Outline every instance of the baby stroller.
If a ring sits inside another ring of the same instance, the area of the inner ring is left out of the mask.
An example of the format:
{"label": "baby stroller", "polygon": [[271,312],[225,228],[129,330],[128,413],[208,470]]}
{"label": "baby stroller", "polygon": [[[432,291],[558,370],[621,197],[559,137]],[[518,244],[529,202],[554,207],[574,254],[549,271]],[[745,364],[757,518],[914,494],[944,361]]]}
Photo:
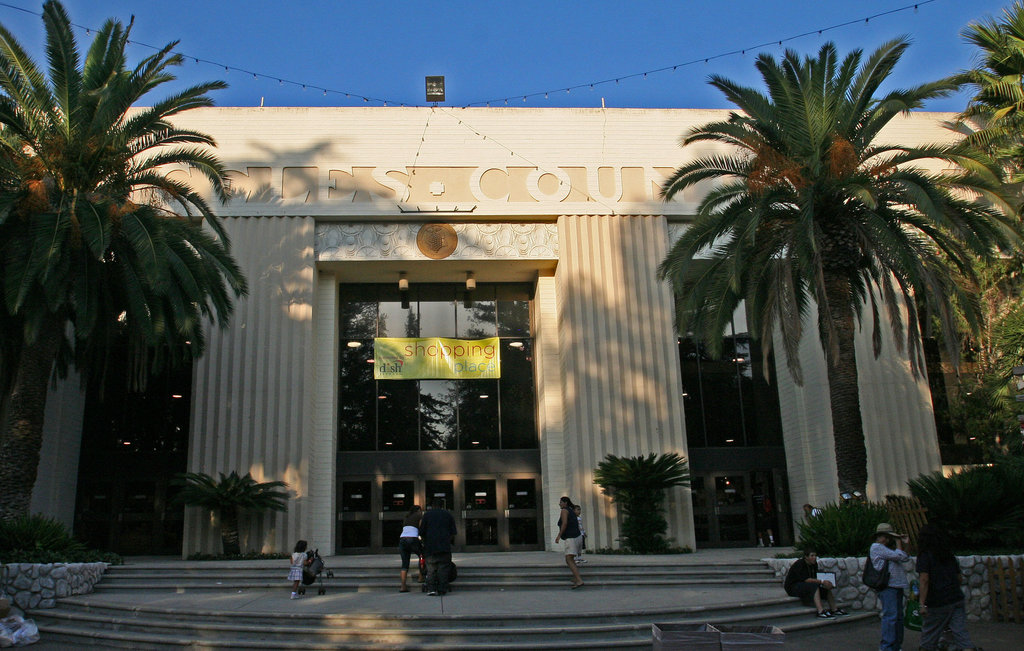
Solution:
{"label": "baby stroller", "polygon": [[328,568],[317,550],[307,551],[307,561],[303,568],[303,574],[300,586],[298,590],[298,594],[305,595],[305,586],[311,585],[315,582],[319,581],[318,590],[318,595],[323,595],[327,592],[323,581],[324,575],[329,578],[334,578],[333,571]]}

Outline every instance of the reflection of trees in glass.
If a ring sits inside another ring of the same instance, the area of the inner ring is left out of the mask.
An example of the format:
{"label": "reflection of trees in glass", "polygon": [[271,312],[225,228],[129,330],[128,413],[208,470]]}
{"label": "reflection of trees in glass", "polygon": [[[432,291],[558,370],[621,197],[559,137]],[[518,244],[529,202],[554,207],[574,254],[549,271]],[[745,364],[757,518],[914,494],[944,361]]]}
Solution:
{"label": "reflection of trees in glass", "polygon": [[377,382],[378,450],[418,450],[418,389],[416,380],[382,380]]}
{"label": "reflection of trees in glass", "polygon": [[358,349],[341,346],[339,356],[338,449],[350,451],[359,450],[373,450],[375,446],[376,405],[375,384],[373,377],[373,365],[366,363],[369,341],[363,341],[364,345]]}
{"label": "reflection of trees in glass", "polygon": [[421,380],[420,384],[419,407],[422,450],[444,450],[457,448],[456,391],[454,382],[443,380]]}
{"label": "reflection of trees in glass", "polygon": [[414,337],[419,336],[419,319],[417,313],[418,304],[412,303],[409,309],[402,308],[400,302],[388,302],[382,301],[380,304],[378,330],[378,337]]}
{"label": "reflection of trees in glass", "polygon": [[454,382],[458,405],[459,449],[497,449],[499,445],[498,400],[498,380],[464,380]]}
{"label": "reflection of trees in glass", "polygon": [[463,304],[459,304],[457,315],[458,321],[458,336],[471,339],[479,339],[496,336],[496,305],[494,301],[474,301],[468,309]]}
{"label": "reflection of trees in glass", "polygon": [[498,332],[500,336],[521,336],[526,337],[530,335],[529,318],[529,301],[525,300],[510,301],[506,300],[499,300],[497,306]]}
{"label": "reflection of trees in glass", "polygon": [[376,336],[377,314],[377,301],[346,301],[342,299],[339,311],[339,326],[341,337],[349,339],[370,338]]}
{"label": "reflection of trees in glass", "polygon": [[502,376],[500,382],[501,422],[501,447],[507,449],[525,449],[536,448],[538,444],[534,412],[534,393],[532,363],[532,342],[524,339],[522,348],[511,347],[503,342],[502,351]]}

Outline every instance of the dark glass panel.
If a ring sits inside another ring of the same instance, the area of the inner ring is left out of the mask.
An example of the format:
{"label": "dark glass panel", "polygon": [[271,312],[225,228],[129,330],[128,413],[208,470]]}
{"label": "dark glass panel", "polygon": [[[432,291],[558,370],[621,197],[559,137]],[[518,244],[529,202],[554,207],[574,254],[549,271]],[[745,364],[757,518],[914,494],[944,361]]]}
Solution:
{"label": "dark glass panel", "polygon": [[433,500],[441,500],[443,508],[450,510],[454,509],[456,504],[454,496],[454,482],[451,480],[427,480],[425,483],[425,489],[426,505],[431,504]]}
{"label": "dark glass panel", "polygon": [[720,541],[727,542],[749,541],[752,537],[750,531],[748,514],[734,514],[720,515],[718,519]]}
{"label": "dark glass panel", "polygon": [[467,479],[464,484],[465,488],[465,508],[467,511],[476,510],[494,510],[497,508],[496,493],[496,481],[492,479]]}
{"label": "dark glass panel", "polygon": [[371,481],[347,481],[342,483],[342,512],[359,512],[368,513],[371,509]]}
{"label": "dark glass panel", "polygon": [[446,337],[451,338],[456,336],[455,286],[429,286],[419,287],[419,294],[420,336],[429,337]]}
{"label": "dark glass panel", "polygon": [[[482,287],[472,292],[460,291],[456,304],[457,338],[478,339],[496,336],[496,306],[493,287]],[[468,304],[465,300],[467,296],[471,299]]]}
{"label": "dark glass panel", "polygon": [[500,387],[501,447],[505,449],[532,449],[538,447],[538,440],[535,419],[535,404],[532,356],[532,342],[529,338],[520,340],[501,340],[501,361],[502,365]]}
{"label": "dark glass panel", "polygon": [[373,365],[366,362],[372,354],[371,340],[350,340],[363,344],[357,348],[343,345],[339,352],[338,449],[342,451],[365,451],[375,449],[376,409],[376,384],[373,378]]}
{"label": "dark glass panel", "polygon": [[733,337],[726,337],[723,343],[722,354],[719,359],[702,361],[701,368],[702,401],[705,412],[705,421],[708,426],[707,436],[709,446],[743,446],[743,430],[742,415],[739,404],[738,378]]}
{"label": "dark glass panel", "polygon": [[454,382],[445,380],[421,380],[419,390],[419,406],[421,447],[425,450],[444,450],[457,449],[456,391]]}
{"label": "dark glass panel", "polygon": [[375,297],[371,300],[355,300],[347,299],[344,292],[341,297],[339,312],[339,331],[343,342],[347,339],[364,339],[373,338],[377,332],[377,302]]}
{"label": "dark glass panel", "polygon": [[341,546],[344,548],[355,548],[370,547],[371,539],[371,522],[363,520],[364,521],[343,521],[341,524]]}
{"label": "dark glass panel", "polygon": [[[385,548],[397,546],[403,529],[403,519],[384,519],[381,524],[381,546]],[[416,558],[413,558],[413,563],[416,563]]]}
{"label": "dark glass panel", "polygon": [[498,335],[504,337],[530,337],[530,330],[529,301],[524,299],[520,300],[504,300],[498,299],[497,306]]}
{"label": "dark glass panel", "polygon": [[383,451],[403,450],[409,451],[418,450],[418,436],[419,422],[417,405],[419,401],[417,382],[413,380],[383,380],[376,382],[377,393],[376,398],[378,422],[378,450]]}
{"label": "dark glass panel", "polygon": [[497,520],[493,518],[475,518],[466,520],[466,545],[497,545],[498,541],[497,524]]}
{"label": "dark glass panel", "polygon": [[498,380],[463,380],[454,382],[458,397],[459,449],[495,449],[499,448],[498,387]]}
{"label": "dark glass panel", "polygon": [[399,338],[419,336],[420,329],[416,302],[409,303],[407,307],[402,307],[401,300],[382,300],[379,306],[379,314],[377,336]]}
{"label": "dark glass panel", "polygon": [[402,480],[404,481],[385,481],[382,485],[382,511],[390,511],[407,512],[414,503],[414,481]]}
{"label": "dark glass panel", "polygon": [[756,341],[752,341],[750,349],[752,361],[752,368],[749,391],[744,390],[744,412],[747,422],[747,445],[782,445],[781,416],[777,391],[776,377],[771,356],[768,365],[769,375],[766,381],[761,349]]}
{"label": "dark glass panel", "polygon": [[536,480],[531,478],[529,479],[507,479],[508,503],[508,510],[536,509]]}
{"label": "dark glass panel", "polygon": [[508,521],[509,535],[509,544],[514,545],[536,545],[538,542],[538,529],[536,517],[510,517]]}
{"label": "dark glass panel", "polygon": [[740,473],[736,475],[722,476],[715,476],[715,497],[716,503],[719,507],[728,506],[739,506],[746,507],[748,504],[747,494],[746,477]]}
{"label": "dark glass panel", "polygon": [[683,391],[683,400],[688,446],[692,448],[707,447],[707,440],[702,396],[701,367],[703,347],[698,345],[691,339],[683,339],[679,345]]}

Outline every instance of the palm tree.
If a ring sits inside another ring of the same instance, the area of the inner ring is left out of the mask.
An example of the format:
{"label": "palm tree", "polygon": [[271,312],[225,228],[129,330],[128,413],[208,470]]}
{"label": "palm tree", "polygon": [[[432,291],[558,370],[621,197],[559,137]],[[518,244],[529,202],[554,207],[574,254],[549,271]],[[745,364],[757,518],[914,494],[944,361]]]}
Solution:
{"label": "palm tree", "polygon": [[228,476],[221,473],[219,481],[204,473],[183,473],[177,476],[176,483],[184,486],[175,499],[189,506],[197,506],[219,513],[221,536],[224,555],[240,555],[239,532],[239,518],[242,511],[263,512],[268,510],[287,511],[288,492],[276,490],[288,486],[284,481],[256,482],[248,472],[243,478],[233,471]]}
{"label": "palm tree", "polygon": [[964,38],[979,49],[979,65],[960,76],[959,80],[973,89],[975,93],[960,117],[961,121],[974,121],[982,127],[968,135],[970,140],[988,149],[999,157],[1013,162],[1019,168],[1024,166],[1024,73],[1024,5],[1019,0],[1004,10],[1002,21],[991,17],[970,24],[961,32]]}
{"label": "palm tree", "polygon": [[[975,258],[1018,242],[1017,224],[1001,194],[1000,169],[993,161],[961,144],[908,147],[878,143],[879,132],[894,118],[956,87],[947,79],[873,97],[908,47],[905,38],[884,44],[862,62],[862,52],[856,49],[840,61],[833,43],[823,45],[815,59],[788,50],[780,61],[765,53],[755,63],[768,91],[763,93],[714,75],[709,81],[740,109],[723,121],[698,126],[683,137],[682,145],[708,140],[733,146],[733,153],[700,157],[678,169],[662,189],[666,199],[703,180],[721,181],[702,200],[696,218],[659,266],[660,277],[670,279],[679,298],[678,322],[681,333],[690,332],[720,352],[722,335],[735,309],[745,300],[751,333],[761,340],[766,369],[776,330],[781,337],[790,373],[802,383],[798,347],[811,306],[817,307],[817,329],[825,354],[840,492],[865,491],[867,472],[854,343],[855,330],[867,311],[873,330],[873,353],[880,355],[882,321],[887,319],[899,349],[908,353],[914,374],[923,370],[920,328],[935,318],[945,333],[953,333],[957,304],[973,328],[978,324],[978,304],[972,292]],[[948,162],[958,170],[934,175],[917,166],[930,158]],[[957,343],[947,336],[947,347],[955,360]]]}
{"label": "palm tree", "polygon": [[224,327],[232,312],[232,298],[246,293],[245,279],[229,254],[227,237],[204,197],[188,184],[166,174],[168,168],[184,167],[207,179],[220,200],[227,200],[223,166],[208,148],[215,144],[210,136],[171,125],[170,118],[189,109],[213,105],[207,92],[225,87],[220,81],[196,85],[156,101],[148,108],[130,109],[146,95],[175,78],[168,70],[183,61],[171,44],[127,69],[125,51],[131,27],[109,19],[96,34],[83,62],[80,58],[68,17],[60,3],[49,0],[43,12],[49,70],[45,76],[5,26],[0,26],[0,289],[3,298],[0,313],[0,387],[3,391],[0,437],[0,519],[26,513],[36,476],[48,384],[55,374],[62,377],[71,363],[86,373],[101,373],[108,345],[125,332],[138,360],[152,362],[151,368],[202,353],[204,320],[214,318]]}
{"label": "palm tree", "polygon": [[667,522],[662,514],[666,489],[678,486],[689,486],[689,474],[687,462],[676,453],[657,454],[652,453],[647,456],[621,457],[610,454],[600,463],[594,474],[594,479],[622,510],[624,518],[621,527],[621,539],[625,547],[639,553],[656,553],[665,551],[669,546],[663,536],[667,530]]}

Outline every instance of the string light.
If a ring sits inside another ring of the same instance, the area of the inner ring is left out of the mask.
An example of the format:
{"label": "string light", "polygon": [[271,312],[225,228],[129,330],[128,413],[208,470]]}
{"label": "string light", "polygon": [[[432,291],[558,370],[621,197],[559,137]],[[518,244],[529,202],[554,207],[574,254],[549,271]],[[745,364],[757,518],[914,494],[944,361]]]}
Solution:
{"label": "string light", "polygon": [[[565,93],[570,94],[573,88],[588,88],[592,89],[596,86],[614,82],[619,85],[620,80],[638,77],[646,79],[648,74],[671,71],[703,61],[706,65],[712,60],[737,55],[745,56],[746,51],[771,46],[782,46],[784,42],[790,41],[815,34],[822,35],[826,32],[857,24],[862,21],[866,25],[870,24],[870,20],[910,10],[918,13],[920,7],[939,0],[920,0],[911,4],[879,12],[874,14],[780,39],[776,39],[740,49],[669,66],[614,78],[590,82],[565,88]],[[276,78],[280,85],[288,84],[298,86],[305,90],[308,84],[264,75],[221,63],[207,60],[172,50],[171,54],[193,59],[196,64],[203,63],[223,67],[226,75],[232,71],[250,73],[257,82],[261,76],[270,79]],[[26,9],[0,1],[0,6],[41,17],[41,12]],[[394,105],[399,102],[354,94],[356,98],[361,96],[364,102],[379,102],[386,106],[389,101]],[[499,98],[492,100],[473,102],[463,106],[485,105],[490,107],[491,103],[504,100],[507,106],[508,98]],[[159,51],[164,48],[129,39],[127,43]],[[353,95],[350,91],[323,88],[324,94],[328,92],[342,94],[348,99]],[[83,30],[87,35],[91,35],[94,29],[71,22],[72,27]],[[528,97],[543,95],[547,99],[550,91],[544,91],[521,96],[525,102]]]}

